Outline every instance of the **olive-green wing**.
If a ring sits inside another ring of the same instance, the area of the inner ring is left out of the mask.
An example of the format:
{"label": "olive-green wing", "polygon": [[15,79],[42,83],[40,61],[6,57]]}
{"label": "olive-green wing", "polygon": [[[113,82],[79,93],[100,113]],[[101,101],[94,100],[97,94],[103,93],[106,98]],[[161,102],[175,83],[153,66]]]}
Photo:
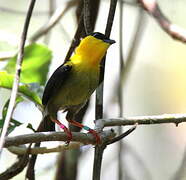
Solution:
{"label": "olive-green wing", "polygon": [[59,66],[52,75],[48,81],[45,87],[42,99],[42,103],[44,106],[47,105],[48,102],[50,98],[52,98],[53,95],[57,93],[57,92],[62,86],[67,79],[68,79],[69,73],[72,68],[72,66],[64,64],[60,66]]}

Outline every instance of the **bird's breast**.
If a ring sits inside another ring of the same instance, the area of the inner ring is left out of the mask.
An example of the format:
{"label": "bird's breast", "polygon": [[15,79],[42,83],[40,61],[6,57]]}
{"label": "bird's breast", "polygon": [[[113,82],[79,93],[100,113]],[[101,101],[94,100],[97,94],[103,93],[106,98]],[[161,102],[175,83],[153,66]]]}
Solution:
{"label": "bird's breast", "polygon": [[85,102],[91,95],[97,87],[99,82],[99,67],[95,68],[82,68],[79,66],[73,66],[68,78],[63,85],[56,95],[54,97],[55,100],[54,101],[57,106],[61,108],[59,109],[64,109],[67,107],[81,104]]}

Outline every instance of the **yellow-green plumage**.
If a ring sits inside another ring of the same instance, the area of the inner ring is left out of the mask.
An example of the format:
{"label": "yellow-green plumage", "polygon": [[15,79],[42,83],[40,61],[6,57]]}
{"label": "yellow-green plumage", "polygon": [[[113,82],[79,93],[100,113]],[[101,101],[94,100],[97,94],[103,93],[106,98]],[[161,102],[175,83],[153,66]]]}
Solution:
{"label": "yellow-green plumage", "polygon": [[68,62],[67,65],[72,65],[73,68],[72,68],[68,78],[68,81],[64,82],[63,86],[59,89],[58,94],[57,92],[49,102],[48,106],[48,110],[52,115],[53,113],[51,112],[56,112],[56,110],[69,108],[71,106],[75,106],[84,104],[84,103],[91,95],[98,85],[99,81],[99,76],[100,72],[99,70],[99,66],[92,68],[88,68],[84,69],[82,68],[77,64],[73,64],[73,62]]}

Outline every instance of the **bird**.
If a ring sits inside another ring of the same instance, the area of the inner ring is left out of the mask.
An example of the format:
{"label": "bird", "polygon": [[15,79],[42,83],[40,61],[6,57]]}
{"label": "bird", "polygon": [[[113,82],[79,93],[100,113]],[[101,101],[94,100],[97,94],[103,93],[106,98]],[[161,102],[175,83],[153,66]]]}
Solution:
{"label": "bird", "polygon": [[62,128],[68,137],[67,144],[71,141],[72,137],[71,131],[63,124],[58,120],[57,114],[59,110],[63,110],[63,112],[67,112],[66,116],[66,120],[71,124],[86,130],[94,136],[97,144],[101,143],[100,137],[96,131],[74,120],[74,117],[79,111],[86,103],[92,94],[98,86],[100,82],[100,78],[101,62],[111,44],[115,43],[115,40],[110,39],[103,34],[99,32],[94,32],[89,34],[81,40],[79,44],[76,48],[72,56],[60,66],[56,69],[47,82],[45,87],[42,99],[42,103],[44,108],[44,114],[43,112],[44,120],[44,125],[46,130],[55,130],[55,122],[61,128]]}

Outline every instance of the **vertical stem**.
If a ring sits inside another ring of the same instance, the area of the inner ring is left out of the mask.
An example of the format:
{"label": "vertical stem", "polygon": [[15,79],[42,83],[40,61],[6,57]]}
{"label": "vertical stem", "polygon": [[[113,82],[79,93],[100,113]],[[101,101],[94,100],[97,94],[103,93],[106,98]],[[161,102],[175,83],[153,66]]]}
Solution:
{"label": "vertical stem", "polygon": [[96,146],[94,155],[94,159],[93,172],[93,180],[100,180],[101,172],[101,168],[102,164],[103,154],[105,147],[106,146],[101,145],[103,146]]}
{"label": "vertical stem", "polygon": [[[105,61],[105,57],[104,57],[101,64],[102,68],[100,74],[100,81],[101,83],[99,87],[97,88],[96,93],[96,115],[95,113],[96,119],[102,118],[103,116],[103,87],[104,77]],[[102,144],[103,145],[97,146],[95,148],[94,158],[93,175],[93,180],[100,180],[101,170],[103,153],[106,146]],[[107,23],[105,31],[105,34],[109,39],[111,31],[113,23],[115,13],[117,2],[117,0],[111,0],[110,5],[109,13],[107,21]]]}
{"label": "vertical stem", "polygon": [[[101,65],[102,69],[101,67],[100,79],[101,83],[99,87],[97,88],[96,93],[96,119],[101,119],[103,116],[103,96],[104,80],[105,63],[105,57],[104,57],[101,63]],[[105,31],[105,35],[109,38],[111,33],[111,30],[113,23],[115,12],[116,7],[117,3],[117,0],[111,0],[110,6],[109,13],[107,21],[107,23]]]}
{"label": "vertical stem", "polygon": [[27,35],[29,25],[33,9],[35,4],[35,0],[30,0],[30,2],[27,14],[24,25],[23,30],[20,41],[18,53],[16,65],[16,69],[15,76],[14,80],[11,94],[10,101],[8,108],[7,114],[5,118],[5,122],[1,133],[0,142],[0,154],[1,156],[2,149],[4,145],[5,136],[6,136],[9,125],[13,112],[14,107],[17,94],[18,90],[19,82],[20,78],[21,68],[22,63],[24,54],[24,47]]}
{"label": "vertical stem", "polygon": [[[119,14],[119,50],[120,66],[119,73],[118,90],[118,97],[119,113],[119,117],[122,117],[123,115],[123,91],[121,81],[123,72],[125,69],[124,65],[123,48],[123,1],[121,0],[119,2],[119,9],[120,7]],[[122,145],[122,141],[119,141],[118,146],[118,157],[117,155],[118,161],[118,180],[122,180],[123,179],[122,162],[122,151],[123,147]],[[119,126],[118,129],[118,133],[121,134],[122,132],[122,126]]]}

